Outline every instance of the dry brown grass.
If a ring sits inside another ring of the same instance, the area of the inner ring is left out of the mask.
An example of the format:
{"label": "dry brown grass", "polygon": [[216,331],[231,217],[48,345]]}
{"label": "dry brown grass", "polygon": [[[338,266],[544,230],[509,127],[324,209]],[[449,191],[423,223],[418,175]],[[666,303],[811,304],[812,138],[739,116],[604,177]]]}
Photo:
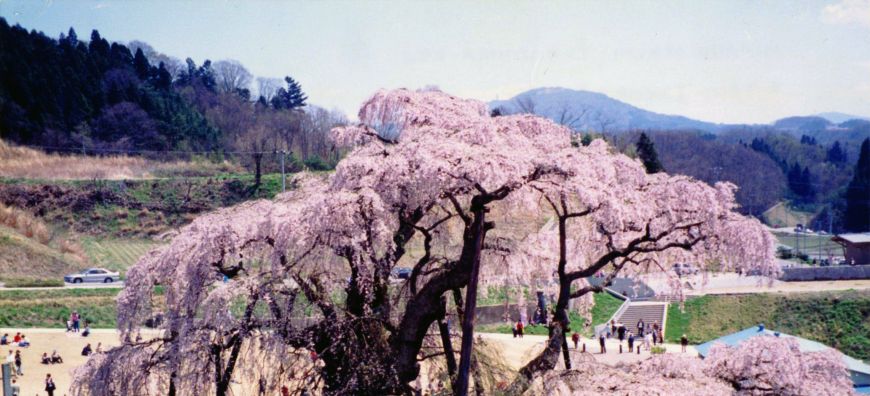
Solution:
{"label": "dry brown grass", "polygon": [[10,207],[0,204],[0,224],[4,225],[17,231],[26,237],[45,245],[51,240],[51,234],[48,227],[45,223],[28,212],[17,208]]}
{"label": "dry brown grass", "polygon": [[0,176],[18,178],[51,179],[73,180],[78,179],[107,179],[114,180],[151,178],[169,175],[200,175],[206,173],[235,172],[240,170],[234,165],[226,162],[219,164],[204,162],[194,162],[180,161],[164,162],[148,160],[143,158],[119,155],[96,157],[77,155],[48,154],[34,149],[10,145],[0,140]]}

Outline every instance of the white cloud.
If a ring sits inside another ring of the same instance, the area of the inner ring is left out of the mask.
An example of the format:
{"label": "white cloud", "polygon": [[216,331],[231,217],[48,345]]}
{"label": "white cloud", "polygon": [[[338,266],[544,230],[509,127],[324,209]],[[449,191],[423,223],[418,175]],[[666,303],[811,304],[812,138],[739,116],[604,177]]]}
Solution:
{"label": "white cloud", "polygon": [[842,0],[838,3],[825,6],[822,12],[822,20],[827,23],[836,24],[859,24],[864,26],[870,28],[870,0]]}

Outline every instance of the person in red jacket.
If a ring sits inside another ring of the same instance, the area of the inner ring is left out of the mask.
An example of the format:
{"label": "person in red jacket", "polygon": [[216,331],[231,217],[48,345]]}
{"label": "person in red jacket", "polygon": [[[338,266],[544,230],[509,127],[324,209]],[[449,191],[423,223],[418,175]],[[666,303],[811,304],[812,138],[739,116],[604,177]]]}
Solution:
{"label": "person in red jacket", "polygon": [[516,328],[518,336],[521,338],[523,337],[524,326],[522,322],[523,321],[518,321],[516,325]]}

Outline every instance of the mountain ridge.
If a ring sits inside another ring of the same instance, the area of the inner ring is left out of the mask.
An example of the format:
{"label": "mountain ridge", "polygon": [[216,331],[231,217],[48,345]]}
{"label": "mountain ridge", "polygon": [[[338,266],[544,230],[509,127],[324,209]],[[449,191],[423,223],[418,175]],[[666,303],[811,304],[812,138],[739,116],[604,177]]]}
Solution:
{"label": "mountain ridge", "polygon": [[599,92],[550,86],[534,88],[520,93],[508,99],[488,101],[490,108],[508,114],[522,112],[528,112],[543,116],[577,131],[618,132],[633,130],[694,130],[711,133],[717,133],[727,129],[748,126],[767,126],[785,130],[823,130],[856,120],[870,121],[868,117],[858,116],[837,112],[825,112],[814,115],[784,117],[767,124],[737,123],[731,124],[717,123],[694,119],[677,114],[663,114],[641,108]]}

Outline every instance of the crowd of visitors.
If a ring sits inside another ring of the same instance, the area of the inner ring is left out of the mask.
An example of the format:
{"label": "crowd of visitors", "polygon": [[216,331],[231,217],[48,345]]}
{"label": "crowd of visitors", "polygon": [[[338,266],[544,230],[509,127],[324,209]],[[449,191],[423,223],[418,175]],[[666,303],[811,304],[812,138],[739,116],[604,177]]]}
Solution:
{"label": "crowd of visitors", "polygon": [[[30,348],[31,344],[25,335],[17,331],[13,337],[6,333],[0,336],[0,345],[14,347],[18,347],[18,350],[10,350],[4,362],[9,364],[12,370],[11,389],[12,391],[11,396],[20,396],[20,386],[17,378],[24,375],[22,356],[22,349]],[[77,311],[73,311],[66,322],[66,331],[69,333],[77,333],[82,337],[87,337],[92,333],[88,321],[82,319]],[[64,360],[56,349],[49,356],[48,352],[43,352],[39,363],[46,365],[63,364]],[[51,374],[47,374],[44,383],[44,390],[49,396],[53,396],[57,387]],[[89,342],[82,351],[82,356],[88,356],[94,353],[101,353],[103,349],[100,342],[94,351]],[[84,321],[84,329],[81,328]]]}

